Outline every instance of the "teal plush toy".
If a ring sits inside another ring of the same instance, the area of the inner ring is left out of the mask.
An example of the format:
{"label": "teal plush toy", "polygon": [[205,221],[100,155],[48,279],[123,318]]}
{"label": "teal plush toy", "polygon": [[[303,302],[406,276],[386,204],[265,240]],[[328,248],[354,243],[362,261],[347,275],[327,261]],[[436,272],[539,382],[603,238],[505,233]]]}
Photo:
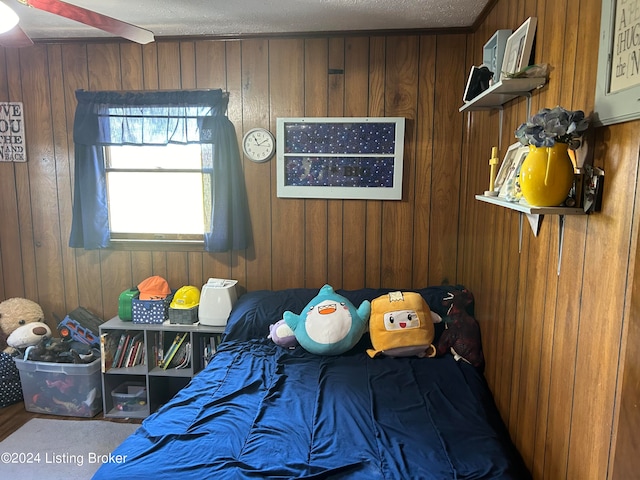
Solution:
{"label": "teal plush toy", "polygon": [[371,307],[370,302],[365,300],[357,310],[349,300],[335,292],[331,285],[324,285],[319,291],[318,295],[311,300],[299,315],[286,311],[283,317],[287,325],[292,329],[299,344],[308,352],[320,355],[339,355],[353,348],[358,342],[367,328]]}

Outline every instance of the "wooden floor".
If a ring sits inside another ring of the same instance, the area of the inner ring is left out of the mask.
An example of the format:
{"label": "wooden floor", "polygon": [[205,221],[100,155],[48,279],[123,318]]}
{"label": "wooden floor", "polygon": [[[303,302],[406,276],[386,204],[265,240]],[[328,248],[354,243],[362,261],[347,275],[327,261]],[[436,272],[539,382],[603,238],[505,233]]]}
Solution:
{"label": "wooden floor", "polygon": [[44,418],[66,420],[106,420],[121,423],[134,423],[139,424],[143,421],[140,419],[104,418],[102,412],[100,412],[92,418],[71,417],[34,413],[26,411],[23,401],[0,409],[0,442],[33,418]]}

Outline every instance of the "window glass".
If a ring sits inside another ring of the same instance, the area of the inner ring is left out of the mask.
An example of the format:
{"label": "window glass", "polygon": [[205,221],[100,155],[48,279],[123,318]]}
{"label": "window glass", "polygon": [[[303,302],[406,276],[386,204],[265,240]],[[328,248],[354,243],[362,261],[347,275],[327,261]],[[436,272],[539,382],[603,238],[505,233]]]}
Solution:
{"label": "window glass", "polygon": [[206,224],[203,198],[205,190],[202,172],[202,161],[201,144],[180,145],[170,144],[166,146],[114,146],[106,147],[106,176],[108,196],[110,228],[112,239],[129,240],[187,240],[202,239]]}

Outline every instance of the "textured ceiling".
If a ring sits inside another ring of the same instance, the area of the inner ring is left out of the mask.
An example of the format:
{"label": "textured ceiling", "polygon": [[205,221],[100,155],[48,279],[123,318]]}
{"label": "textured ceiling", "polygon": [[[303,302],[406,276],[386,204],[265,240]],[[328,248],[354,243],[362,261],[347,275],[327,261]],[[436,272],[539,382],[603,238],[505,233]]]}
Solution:
{"label": "textured ceiling", "polygon": [[[340,32],[384,30],[461,28],[472,26],[490,0],[212,0],[70,0],[69,2],[150,30],[158,37],[189,36],[233,36],[288,33],[319,32]],[[33,39],[97,38],[110,35],[94,28],[22,5],[16,0],[1,0],[15,10],[20,17],[20,27]]]}

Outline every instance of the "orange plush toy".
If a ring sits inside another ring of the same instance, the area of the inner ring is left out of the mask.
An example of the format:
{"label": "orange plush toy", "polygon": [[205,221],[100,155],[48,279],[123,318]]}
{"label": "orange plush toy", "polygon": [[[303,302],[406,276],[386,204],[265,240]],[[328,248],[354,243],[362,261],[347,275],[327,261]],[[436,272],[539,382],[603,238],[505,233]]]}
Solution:
{"label": "orange plush toy", "polygon": [[373,348],[366,351],[373,358],[379,355],[402,357],[414,356],[423,357],[435,357],[436,350],[432,343],[435,335],[434,327],[429,307],[423,297],[419,293],[395,291],[377,298],[371,302],[371,312],[369,324],[369,331]]}

